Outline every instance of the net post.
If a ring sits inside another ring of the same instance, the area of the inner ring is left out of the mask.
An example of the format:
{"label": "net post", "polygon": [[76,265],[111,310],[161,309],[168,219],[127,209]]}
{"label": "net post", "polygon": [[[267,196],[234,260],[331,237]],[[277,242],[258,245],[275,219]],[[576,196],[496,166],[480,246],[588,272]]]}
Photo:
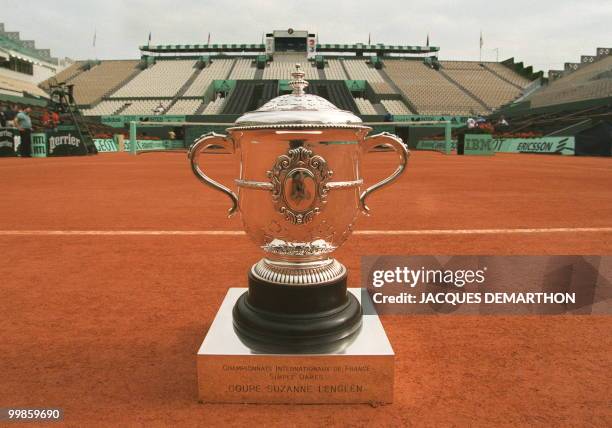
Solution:
{"label": "net post", "polygon": [[451,124],[449,120],[445,124],[445,152],[447,155],[451,153]]}
{"label": "net post", "polygon": [[132,155],[136,155],[137,150],[136,145],[137,125],[138,124],[134,121],[130,121],[130,151]]}

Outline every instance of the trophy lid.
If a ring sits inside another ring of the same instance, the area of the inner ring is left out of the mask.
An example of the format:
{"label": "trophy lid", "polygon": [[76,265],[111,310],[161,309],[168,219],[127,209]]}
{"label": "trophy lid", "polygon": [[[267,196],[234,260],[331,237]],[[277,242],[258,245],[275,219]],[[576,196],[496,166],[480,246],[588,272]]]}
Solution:
{"label": "trophy lid", "polygon": [[290,94],[279,96],[269,101],[255,111],[247,112],[236,120],[234,129],[255,128],[282,128],[298,126],[303,127],[338,127],[363,128],[362,120],[350,111],[341,110],[329,101],[319,96],[305,93],[305,89],[309,84],[304,78],[305,74],[301,69],[301,65],[296,63],[296,70],[290,75],[294,78],[288,82],[294,91]]}

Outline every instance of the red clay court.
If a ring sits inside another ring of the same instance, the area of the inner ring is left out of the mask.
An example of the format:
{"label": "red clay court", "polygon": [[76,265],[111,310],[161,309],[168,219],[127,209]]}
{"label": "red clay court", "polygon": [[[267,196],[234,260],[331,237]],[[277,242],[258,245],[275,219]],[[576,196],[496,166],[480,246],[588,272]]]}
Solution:
{"label": "red clay court", "polygon": [[[0,252],[0,332],[0,402],[3,406],[62,407],[67,425],[128,426],[240,424],[275,426],[341,425],[366,426],[426,424],[431,425],[611,425],[612,318],[608,316],[453,316],[385,316],[382,320],[396,354],[394,404],[376,408],[365,405],[203,405],[197,399],[196,352],[228,288],[246,285],[246,271],[261,255],[242,231],[239,216],[227,220],[228,199],[199,183],[191,173],[185,153],[157,153],[132,157],[126,154],[103,154],[91,157],[28,159],[9,158],[0,160]],[[350,286],[359,287],[360,256],[382,254],[612,254],[612,168],[609,159],[534,155],[497,155],[490,158],[445,155],[414,151],[407,171],[395,185],[374,195],[369,201],[373,216],[360,219],[356,232],[336,255],[350,270]],[[231,156],[205,155],[210,175],[227,184],[237,177],[237,163]],[[367,158],[364,176],[368,184],[387,175],[394,165],[392,153],[374,153]]]}

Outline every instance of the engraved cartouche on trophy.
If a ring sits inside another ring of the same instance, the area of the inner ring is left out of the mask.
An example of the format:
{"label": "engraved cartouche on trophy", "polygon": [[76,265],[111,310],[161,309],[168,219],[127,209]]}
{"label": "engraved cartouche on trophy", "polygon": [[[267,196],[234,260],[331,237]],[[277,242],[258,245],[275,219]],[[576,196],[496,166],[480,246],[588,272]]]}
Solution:
{"label": "engraved cartouche on trophy", "polygon": [[[235,302],[232,313],[233,327],[241,341],[254,351],[280,354],[295,353],[301,354],[331,352],[349,342],[357,335],[362,324],[362,310],[356,295],[347,291],[347,269],[331,255],[350,236],[360,211],[367,213],[366,199],[371,193],[396,179],[404,171],[409,153],[400,138],[388,133],[366,136],[372,129],[364,125],[361,119],[350,112],[341,110],[325,99],[305,92],[308,83],[298,64],[290,82],[293,93],[274,98],[255,111],[244,114],[227,130],[228,135],[208,134],[197,140],[190,148],[189,155],[193,172],[202,182],[226,194],[232,202],[229,214],[240,212],[246,233],[263,252],[263,258],[253,265],[248,275],[248,289]],[[199,154],[210,146],[220,146],[240,156],[240,176],[236,181],[237,193],[206,176],[199,164]],[[388,178],[363,190],[362,157],[374,148],[382,145],[393,148],[398,155],[398,167]]]}

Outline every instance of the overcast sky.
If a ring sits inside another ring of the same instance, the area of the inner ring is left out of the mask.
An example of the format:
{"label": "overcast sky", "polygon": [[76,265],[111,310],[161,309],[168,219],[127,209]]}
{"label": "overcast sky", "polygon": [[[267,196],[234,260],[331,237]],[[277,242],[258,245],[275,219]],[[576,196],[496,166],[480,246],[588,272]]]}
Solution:
{"label": "overcast sky", "polygon": [[[512,56],[537,70],[560,69],[564,62],[579,62],[581,54],[595,54],[596,47],[612,47],[612,0],[513,0],[501,2],[492,0],[451,1],[447,0],[393,1],[389,0],[359,1],[311,0],[307,1],[251,0],[129,0],[83,1],[67,0],[27,1],[19,2],[0,0],[0,20],[8,31],[20,31],[22,39],[35,39],[37,47],[50,48],[53,56],[77,59],[99,58],[104,59],[140,58],[138,46],[146,43],[150,31],[153,44],[205,43],[210,31],[212,43],[259,43],[263,32],[291,27],[318,33],[320,43],[346,43],[367,42],[369,32],[373,43],[412,45],[424,44],[429,32],[431,45],[440,47],[440,59],[478,60],[480,30],[484,38],[483,60],[495,60],[498,47],[500,61]],[[97,34],[96,48],[92,46],[94,30]]]}

